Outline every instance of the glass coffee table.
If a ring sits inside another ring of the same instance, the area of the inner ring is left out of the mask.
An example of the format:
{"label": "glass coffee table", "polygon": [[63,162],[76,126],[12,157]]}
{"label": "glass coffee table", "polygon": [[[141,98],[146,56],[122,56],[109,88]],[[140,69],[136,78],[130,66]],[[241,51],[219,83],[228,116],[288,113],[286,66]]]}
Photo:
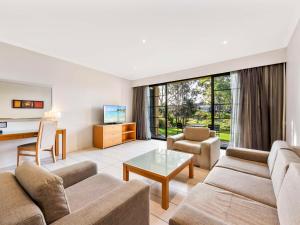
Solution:
{"label": "glass coffee table", "polygon": [[123,163],[123,180],[128,182],[129,178],[129,172],[132,172],[156,181],[162,184],[162,209],[168,209],[169,205],[169,181],[172,179],[186,167],[189,166],[189,178],[193,178],[194,173],[193,166],[193,154],[181,152],[170,150],[161,149],[157,149],[149,152],[136,157],[130,160]]}

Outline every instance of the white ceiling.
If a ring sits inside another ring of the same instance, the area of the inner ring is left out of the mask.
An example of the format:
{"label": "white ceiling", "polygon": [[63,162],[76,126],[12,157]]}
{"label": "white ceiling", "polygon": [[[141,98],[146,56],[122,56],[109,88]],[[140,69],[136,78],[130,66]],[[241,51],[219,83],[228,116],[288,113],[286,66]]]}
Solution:
{"label": "white ceiling", "polygon": [[[286,47],[299,17],[299,0],[118,0],[0,0],[0,41],[4,42],[79,64],[132,80],[180,70],[259,53]],[[228,42],[225,46],[224,41]]]}

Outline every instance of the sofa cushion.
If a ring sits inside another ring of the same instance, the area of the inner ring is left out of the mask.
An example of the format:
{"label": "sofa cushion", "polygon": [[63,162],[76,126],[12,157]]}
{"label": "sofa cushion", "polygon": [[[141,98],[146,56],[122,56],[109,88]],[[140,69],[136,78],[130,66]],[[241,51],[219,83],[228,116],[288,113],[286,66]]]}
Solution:
{"label": "sofa cushion", "polygon": [[283,182],[278,198],[277,202],[279,219],[281,224],[286,225],[284,224],[293,225],[299,225],[300,223],[300,168],[300,164],[292,163],[291,163],[288,170]]}
{"label": "sofa cushion", "polygon": [[24,191],[17,181],[12,173],[0,173],[0,197],[1,201],[0,208],[0,224],[8,224],[12,225],[16,224],[29,225],[46,225],[44,217],[40,209],[30,198]]}
{"label": "sofa cushion", "polygon": [[200,141],[200,142],[209,138],[210,136],[209,128],[197,127],[187,127],[184,129],[184,133],[185,139],[193,141]]}
{"label": "sofa cushion", "polygon": [[216,165],[217,167],[221,167],[230,169],[258,176],[270,179],[270,175],[268,167],[269,166],[267,164],[248,160],[247,160],[229,156],[223,156],[218,162]]}
{"label": "sofa cushion", "polygon": [[16,177],[18,181],[25,190],[38,205],[42,211],[46,220],[47,224],[51,223],[66,215],[70,213],[68,204],[63,185],[63,182],[61,178],[49,172],[44,169],[33,164],[28,162],[25,162],[15,170]]}
{"label": "sofa cushion", "polygon": [[282,148],[289,149],[289,145],[284,141],[278,140],[274,142],[273,142],[270,153],[268,159],[268,164],[270,172],[270,174],[272,174],[275,162],[278,152],[278,150]]}
{"label": "sofa cushion", "polygon": [[279,224],[276,209],[267,205],[255,201],[237,194],[212,186],[201,183],[194,187],[187,197],[177,210],[170,220],[170,225],[189,224],[222,224],[243,225],[250,224],[254,225]]}
{"label": "sofa cushion", "polygon": [[283,149],[279,149],[274,166],[272,176],[271,175],[275,196],[278,197],[279,193],[284,177],[285,176],[290,163],[293,162],[300,163],[300,159],[296,153],[292,151]]}
{"label": "sofa cushion", "polygon": [[173,149],[189,153],[196,154],[200,154],[201,152],[201,143],[197,141],[185,140],[179,140],[181,141],[176,141],[173,146]]}
{"label": "sofa cushion", "polygon": [[79,209],[84,207],[98,198],[100,198],[111,191],[125,184],[121,181],[109,175],[103,174],[102,173],[88,178],[72,186],[71,186],[66,189],[66,193],[69,203],[71,211],[75,211]]}
{"label": "sofa cushion", "polygon": [[276,200],[273,189],[272,182],[270,179],[260,177],[240,172],[225,168],[215,167],[207,176],[204,182],[205,183],[224,189],[262,203],[268,205],[272,207],[276,207]]}

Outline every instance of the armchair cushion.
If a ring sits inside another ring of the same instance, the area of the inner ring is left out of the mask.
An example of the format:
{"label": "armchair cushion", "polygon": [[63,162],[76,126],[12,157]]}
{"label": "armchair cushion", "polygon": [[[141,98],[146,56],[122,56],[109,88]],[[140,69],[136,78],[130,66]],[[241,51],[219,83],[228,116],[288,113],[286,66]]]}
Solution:
{"label": "armchair cushion", "polygon": [[178,140],[180,141],[176,141],[173,145],[173,149],[189,153],[196,154],[200,154],[201,150],[201,143],[197,141],[185,140]]}
{"label": "armchair cushion", "polygon": [[15,174],[18,181],[25,190],[37,204],[43,212],[47,224],[49,224],[64,216],[68,215],[70,212],[69,207],[63,186],[63,182],[61,178],[29,162],[25,162],[20,166],[16,168]]}
{"label": "armchair cushion", "polygon": [[210,132],[209,128],[199,127],[187,127],[184,129],[184,133],[185,139],[193,141],[200,141],[200,142],[205,140],[209,138],[210,136]]}
{"label": "armchair cushion", "polygon": [[85,161],[83,162],[77,163],[73,165],[69,166],[53,171],[51,172],[55,174],[63,179],[63,184],[65,189],[87,178],[97,174],[97,164],[91,161]]}
{"label": "armchair cushion", "polygon": [[149,225],[149,186],[141,182],[136,180],[132,180],[127,183],[116,188],[112,190],[108,193],[100,198],[96,199],[85,207],[78,210],[64,217],[52,224],[53,225],[112,225],[110,224],[119,225]]}
{"label": "armchair cushion", "polygon": [[124,184],[121,180],[119,180],[111,176],[104,174],[100,173],[97,175],[93,176],[78,183],[66,189],[66,193],[70,207],[71,211],[73,212],[80,209],[85,207],[89,204],[97,199],[102,197],[106,194],[110,192]]}

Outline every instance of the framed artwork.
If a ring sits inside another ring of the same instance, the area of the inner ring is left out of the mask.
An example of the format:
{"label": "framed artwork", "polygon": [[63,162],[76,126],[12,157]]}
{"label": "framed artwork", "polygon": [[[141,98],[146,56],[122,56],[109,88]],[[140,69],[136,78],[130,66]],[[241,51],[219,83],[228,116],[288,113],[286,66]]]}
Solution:
{"label": "framed artwork", "polygon": [[43,109],[44,107],[44,101],[40,101],[26,100],[12,100],[12,108],[16,108],[29,109]]}
{"label": "framed artwork", "polygon": [[22,102],[21,104],[21,100],[13,100],[12,103],[12,108],[21,108]]}
{"label": "framed artwork", "polygon": [[44,102],[42,101],[34,101],[33,104],[34,105],[33,108],[38,109],[43,109],[44,107]]}
{"label": "framed artwork", "polygon": [[21,103],[21,108],[33,108],[33,101],[26,100],[22,100]]}

